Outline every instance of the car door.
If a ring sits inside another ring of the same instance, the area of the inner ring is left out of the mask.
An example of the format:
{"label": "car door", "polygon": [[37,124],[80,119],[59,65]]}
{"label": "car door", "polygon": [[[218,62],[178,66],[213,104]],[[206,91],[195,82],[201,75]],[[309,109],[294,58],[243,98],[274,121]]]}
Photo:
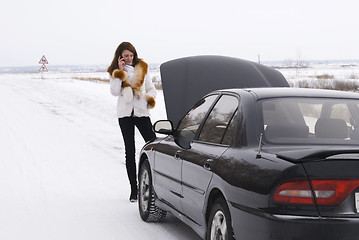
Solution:
{"label": "car door", "polygon": [[156,158],[154,168],[155,177],[154,178],[155,186],[157,197],[178,211],[182,212],[181,199],[183,197],[182,192],[182,172],[183,156],[187,148],[182,144],[182,139],[189,142],[193,140],[196,133],[204,118],[218,96],[219,95],[209,95],[197,103],[185,116],[181,121],[177,130],[178,134],[175,136],[169,136],[160,142],[157,146]]}
{"label": "car door", "polygon": [[155,163],[153,167],[154,171],[154,186],[156,190],[156,194],[159,199],[178,211],[182,210],[180,199],[182,195],[181,170],[182,167],[181,150],[178,145],[174,141],[173,136],[168,136],[157,145],[156,148]]}
{"label": "car door", "polygon": [[199,134],[197,134],[196,140],[191,144],[191,148],[185,151],[183,156],[182,175],[183,198],[181,200],[184,213],[194,221],[200,224],[204,224],[203,209],[206,192],[213,174],[211,170],[211,166],[219,162],[222,155],[227,149],[231,141],[233,134],[233,124],[231,124],[238,106],[238,101],[237,97],[230,95],[222,95],[211,110],[202,126]]}

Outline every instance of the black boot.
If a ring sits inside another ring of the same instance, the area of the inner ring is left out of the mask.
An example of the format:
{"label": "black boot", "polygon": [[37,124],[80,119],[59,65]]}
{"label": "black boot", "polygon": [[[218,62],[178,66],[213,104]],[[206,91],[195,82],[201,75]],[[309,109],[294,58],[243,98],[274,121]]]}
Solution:
{"label": "black boot", "polygon": [[130,199],[129,197],[130,202],[137,202],[138,194],[137,183],[135,186],[131,186],[131,190]]}

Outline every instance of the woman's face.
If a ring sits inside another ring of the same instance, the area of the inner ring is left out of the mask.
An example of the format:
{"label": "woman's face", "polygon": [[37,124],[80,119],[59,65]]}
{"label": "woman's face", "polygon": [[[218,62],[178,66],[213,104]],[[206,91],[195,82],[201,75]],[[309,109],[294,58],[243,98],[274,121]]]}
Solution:
{"label": "woman's face", "polygon": [[131,51],[127,50],[125,50],[122,52],[122,56],[126,65],[132,65],[133,60],[134,56],[134,55]]}

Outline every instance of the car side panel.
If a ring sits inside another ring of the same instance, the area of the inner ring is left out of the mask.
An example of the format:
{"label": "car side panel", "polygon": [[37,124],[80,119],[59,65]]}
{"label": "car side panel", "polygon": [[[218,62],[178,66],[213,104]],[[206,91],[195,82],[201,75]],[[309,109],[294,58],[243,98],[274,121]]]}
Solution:
{"label": "car side panel", "polygon": [[181,201],[180,200],[182,196],[181,171],[182,166],[181,151],[177,144],[174,143],[172,136],[169,136],[157,144],[154,150],[156,151],[153,169],[154,176],[153,181],[154,188],[156,193],[159,200],[163,201],[170,206],[178,211],[182,211]]}
{"label": "car side panel", "polygon": [[194,221],[201,225],[206,225],[205,219],[203,213],[203,209],[205,200],[206,192],[212,177],[212,172],[211,170],[212,166],[220,157],[227,148],[226,146],[215,145],[198,142],[193,142],[191,145],[191,149],[186,150],[183,163],[182,171],[183,193],[182,205],[184,213]]}
{"label": "car side panel", "polygon": [[[219,189],[222,193],[231,211],[232,223],[233,229],[238,239],[267,239],[271,239],[268,229],[269,220],[268,223],[265,215],[284,214],[294,214],[298,213],[313,217],[318,217],[318,212],[315,206],[308,206],[292,208],[282,205],[272,203],[272,192],[277,186],[287,180],[300,179],[306,179],[307,176],[302,164],[295,164],[277,158],[272,154],[262,153],[260,157],[257,157],[257,149],[239,149],[229,148],[224,154],[218,164],[214,165],[213,170],[214,174],[207,195],[213,189]],[[249,238],[247,233],[256,233]],[[254,219],[253,223],[248,220]],[[209,198],[206,202],[211,202]]]}

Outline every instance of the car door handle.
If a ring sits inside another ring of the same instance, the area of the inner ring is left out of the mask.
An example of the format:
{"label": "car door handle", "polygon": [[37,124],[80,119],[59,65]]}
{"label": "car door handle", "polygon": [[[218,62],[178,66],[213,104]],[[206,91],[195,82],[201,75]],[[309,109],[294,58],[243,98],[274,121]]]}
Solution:
{"label": "car door handle", "polygon": [[212,167],[212,165],[213,159],[207,159],[203,166],[203,168],[209,171],[211,171]]}
{"label": "car door handle", "polygon": [[177,151],[174,156],[175,159],[177,160],[181,160],[181,159],[180,155],[181,151]]}

